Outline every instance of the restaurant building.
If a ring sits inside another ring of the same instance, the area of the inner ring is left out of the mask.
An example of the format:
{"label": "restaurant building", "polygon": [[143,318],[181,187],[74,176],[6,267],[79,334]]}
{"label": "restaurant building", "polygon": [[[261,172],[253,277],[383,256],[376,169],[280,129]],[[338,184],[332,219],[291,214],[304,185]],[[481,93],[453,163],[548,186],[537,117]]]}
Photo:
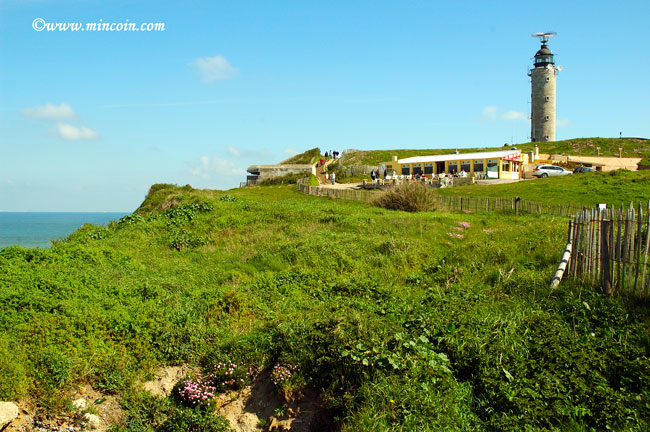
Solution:
{"label": "restaurant building", "polygon": [[528,155],[524,154],[519,150],[468,153],[463,154],[457,153],[443,155],[421,156],[411,157],[398,160],[395,155],[392,161],[382,164],[382,172],[384,168],[387,176],[409,176],[441,177],[447,175],[466,175],[470,177],[508,179],[518,179],[522,177],[523,164],[528,163]]}

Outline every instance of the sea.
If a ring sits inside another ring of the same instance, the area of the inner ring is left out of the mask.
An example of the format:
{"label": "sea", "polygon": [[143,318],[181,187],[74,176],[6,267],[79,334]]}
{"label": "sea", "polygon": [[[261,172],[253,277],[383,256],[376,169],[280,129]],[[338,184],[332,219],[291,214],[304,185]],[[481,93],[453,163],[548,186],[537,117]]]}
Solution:
{"label": "sea", "polygon": [[75,231],[86,223],[97,225],[106,225],[111,221],[115,221],[129,213],[107,212],[92,213],[88,212],[0,212],[0,248],[15,245],[30,248],[48,248],[52,245],[51,241],[64,238]]}

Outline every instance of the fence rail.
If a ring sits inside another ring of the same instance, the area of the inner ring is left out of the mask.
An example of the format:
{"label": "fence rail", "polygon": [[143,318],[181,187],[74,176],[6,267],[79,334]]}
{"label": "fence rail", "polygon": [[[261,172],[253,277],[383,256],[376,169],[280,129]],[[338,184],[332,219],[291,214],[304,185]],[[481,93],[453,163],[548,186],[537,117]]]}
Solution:
{"label": "fence rail", "polygon": [[637,297],[647,299],[650,291],[650,274],[648,264],[648,254],[650,238],[650,201],[645,212],[640,202],[635,210],[633,203],[626,210],[622,207],[617,210],[611,207],[606,209],[584,209],[575,215],[569,223],[569,234],[568,243],[572,244],[573,250],[567,269],[567,276],[594,285],[600,285],[605,293],[625,293]]}
{"label": "fence rail", "polygon": [[297,182],[298,190],[303,193],[315,196],[317,196],[343,199],[361,201],[369,203],[373,201],[378,195],[376,192],[354,189],[337,189],[318,186],[311,186],[307,184],[308,179],[302,179]]}

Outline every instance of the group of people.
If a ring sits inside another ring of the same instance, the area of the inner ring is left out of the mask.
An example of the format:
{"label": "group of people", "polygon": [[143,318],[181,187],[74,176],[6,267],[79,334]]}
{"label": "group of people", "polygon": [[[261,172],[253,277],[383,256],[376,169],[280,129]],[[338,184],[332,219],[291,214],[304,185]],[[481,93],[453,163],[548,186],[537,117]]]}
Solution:
{"label": "group of people", "polygon": [[321,157],[319,161],[319,165],[317,166],[324,166],[325,160],[329,159],[330,158],[337,159],[339,155],[339,152],[337,151],[332,151],[330,150],[329,152],[325,152],[324,157]]}
{"label": "group of people", "polygon": [[[371,178],[373,182],[380,179],[380,173],[379,169],[373,169],[371,172]],[[386,172],[384,169],[383,177],[386,178]]]}

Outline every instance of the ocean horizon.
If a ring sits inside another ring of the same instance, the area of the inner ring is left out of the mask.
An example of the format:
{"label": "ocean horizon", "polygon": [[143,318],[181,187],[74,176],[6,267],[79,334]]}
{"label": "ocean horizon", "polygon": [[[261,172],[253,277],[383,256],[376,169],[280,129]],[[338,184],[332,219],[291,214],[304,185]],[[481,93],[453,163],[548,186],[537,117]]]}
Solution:
{"label": "ocean horizon", "polygon": [[111,221],[116,220],[129,213],[125,212],[0,212],[0,248],[14,245],[29,248],[50,248],[53,240],[65,238],[82,226],[87,223],[95,225],[106,225]]}

